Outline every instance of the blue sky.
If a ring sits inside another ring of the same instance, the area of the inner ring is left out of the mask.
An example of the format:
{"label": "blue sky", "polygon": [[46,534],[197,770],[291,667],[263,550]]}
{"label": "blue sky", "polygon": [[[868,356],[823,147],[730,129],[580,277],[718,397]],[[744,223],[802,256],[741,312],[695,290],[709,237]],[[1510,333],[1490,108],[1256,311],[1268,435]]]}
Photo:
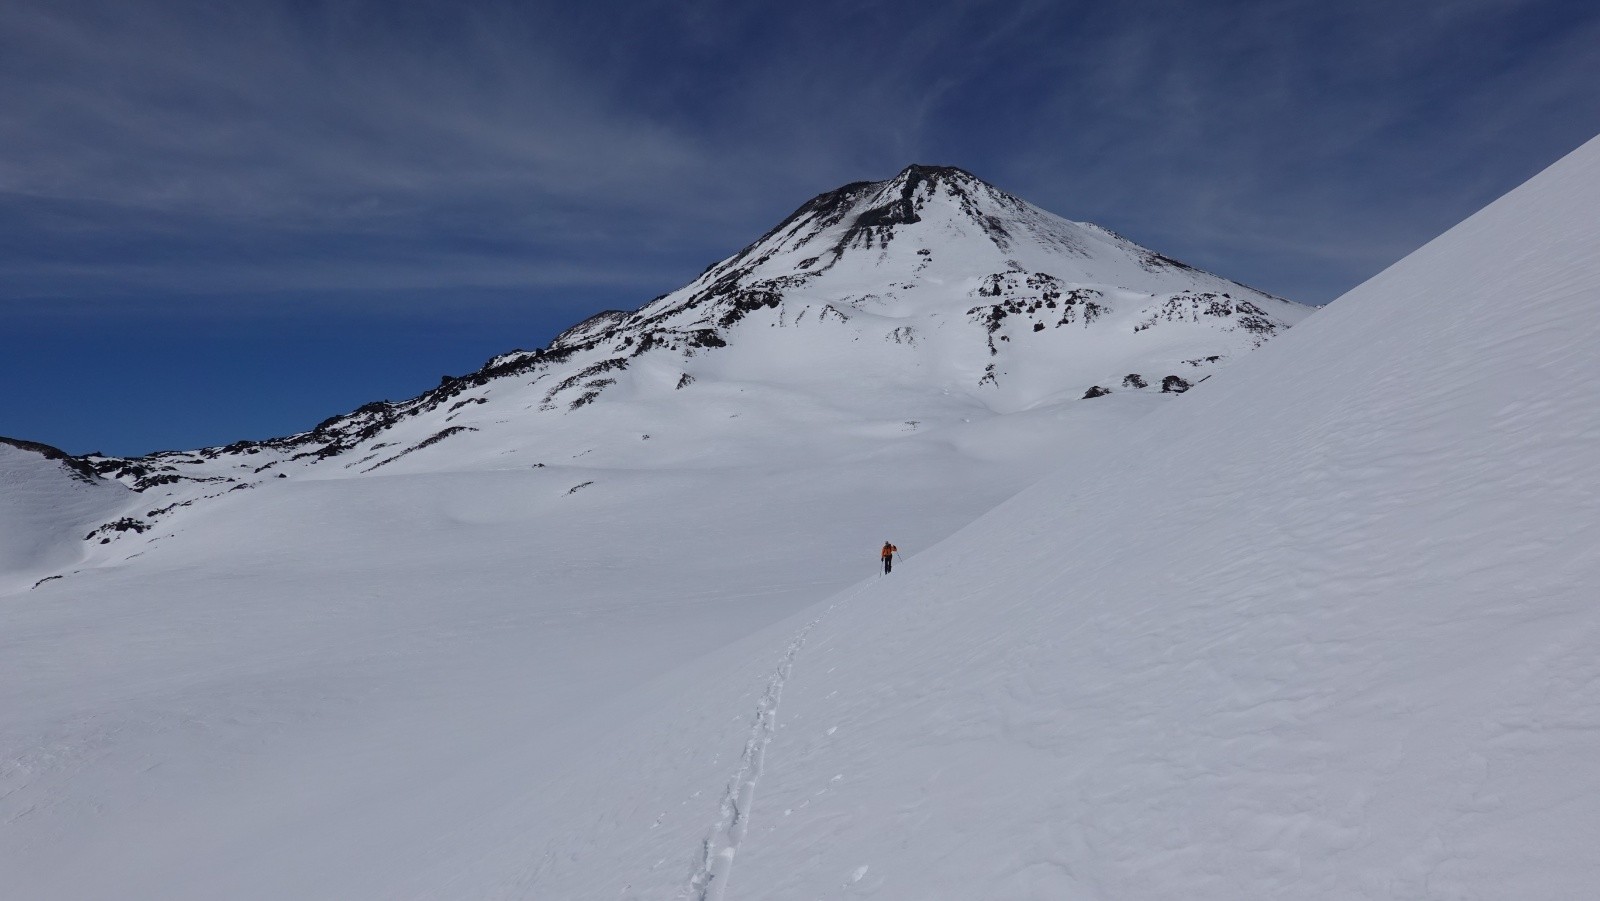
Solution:
{"label": "blue sky", "polygon": [[1592,2],[1489,0],[1298,2],[630,2],[95,2],[7,0],[0,17],[0,433],[86,452],[139,453],[287,434],[373,399],[409,397],[506,349],[537,346],[599,308],[635,308],[749,242],[809,197],[852,180],[888,178],[910,161],[958,165],[1055,213],[1109,226],[1159,251],[1296,300],[1326,303],[1600,132],[1600,9]]}

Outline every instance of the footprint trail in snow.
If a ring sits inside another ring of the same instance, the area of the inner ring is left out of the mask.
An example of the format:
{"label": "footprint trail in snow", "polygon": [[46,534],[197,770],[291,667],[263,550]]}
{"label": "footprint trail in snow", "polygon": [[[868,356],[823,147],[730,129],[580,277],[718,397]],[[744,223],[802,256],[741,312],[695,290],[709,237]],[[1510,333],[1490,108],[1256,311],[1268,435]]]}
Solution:
{"label": "footprint trail in snow", "polygon": [[828,606],[821,614],[801,629],[789,643],[758,704],[737,771],[729,783],[719,809],[719,817],[704,841],[701,858],[685,890],[680,896],[699,901],[719,901],[723,900],[734,857],[746,834],[756,785],[762,773],[765,751],[775,731],[778,705],[795,660],[812,630],[831,612],[858,594],[860,590]]}

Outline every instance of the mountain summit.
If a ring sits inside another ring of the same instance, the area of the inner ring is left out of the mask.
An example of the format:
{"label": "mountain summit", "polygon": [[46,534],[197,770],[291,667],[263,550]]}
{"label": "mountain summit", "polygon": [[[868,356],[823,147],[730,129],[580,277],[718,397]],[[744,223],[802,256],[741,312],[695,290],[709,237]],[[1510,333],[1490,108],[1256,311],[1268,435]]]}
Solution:
{"label": "mountain summit", "polygon": [[1119,274],[1118,267],[1132,265],[1146,275],[1168,268],[1189,270],[1185,265],[1145,249],[1099,226],[1063,220],[952,166],[911,165],[887,181],[853,183],[820,195],[803,205],[764,237],[706,273],[716,285],[733,276],[756,278],[798,274],[816,277],[848,258],[859,266],[876,251],[871,267],[887,272],[897,267],[929,270],[932,260],[916,258],[942,245],[961,245],[968,254],[948,257],[930,268],[933,276],[975,261],[974,256],[992,251],[1020,268],[1035,263],[1060,268],[1063,255],[1078,262],[1058,274],[1075,281],[1105,281]]}
{"label": "mountain summit", "polygon": [[665,324],[686,310],[714,311],[716,325],[735,323],[752,309],[813,297],[840,313],[846,305],[860,312],[910,319],[922,314],[966,315],[996,332],[1013,313],[1040,314],[1039,306],[1060,314],[1031,315],[1025,325],[1055,327],[1090,323],[1131,301],[1169,295],[1138,324],[1204,317],[1229,320],[1222,329],[1242,327],[1266,338],[1303,316],[1307,310],[1155,253],[1097,225],[1069,221],[1041,210],[955,167],[912,165],[887,181],[853,183],[811,199],[759,240],[706,271],[696,281],[638,311],[632,322]]}

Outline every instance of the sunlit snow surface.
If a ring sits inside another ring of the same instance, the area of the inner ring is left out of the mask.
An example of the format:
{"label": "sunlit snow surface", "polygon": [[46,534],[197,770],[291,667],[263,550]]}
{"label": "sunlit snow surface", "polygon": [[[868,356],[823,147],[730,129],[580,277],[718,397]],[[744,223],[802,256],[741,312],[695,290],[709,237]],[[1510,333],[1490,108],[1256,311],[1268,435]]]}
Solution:
{"label": "sunlit snow surface", "polygon": [[[1592,144],[1180,400],[1137,391],[1004,413],[924,378],[861,391],[842,411],[756,379],[729,360],[692,436],[648,425],[634,441],[681,443],[649,468],[642,450],[541,443],[541,460],[494,465],[488,441],[464,471],[428,471],[419,452],[387,476],[290,478],[195,505],[173,535],[41,587],[0,596],[0,867],[8,893],[39,898],[1307,898],[1585,898],[1600,881],[1600,619],[1600,479],[1591,466],[1600,429],[1595,300],[1600,270],[1600,142]],[[876,545],[888,537],[909,554],[889,578],[874,575]],[[750,420],[784,408],[784,429]]]}
{"label": "sunlit snow surface", "polygon": [[824,465],[712,465],[716,443],[693,465],[636,469],[580,465],[602,451],[537,468],[280,481],[197,505],[175,533],[144,544],[136,557],[0,596],[0,869],[23,898],[208,898],[587,897],[638,862],[639,839],[656,855],[643,869],[669,897],[689,884],[750,731],[748,720],[791,630],[786,626],[721,655],[705,656],[875,573],[878,545],[889,536],[908,552],[924,549],[1023,486],[1061,449],[1177,400],[1128,392],[1079,405],[929,430],[897,421],[878,426],[886,435]]}
{"label": "sunlit snow surface", "polygon": [[[46,578],[79,561],[84,535],[135,502],[136,494],[120,484],[94,477],[93,472],[78,472],[58,459],[53,459],[22,442],[0,441],[0,538],[0,596],[12,589],[27,588],[40,578]],[[48,449],[55,456],[61,452]]]}
{"label": "sunlit snow surface", "polygon": [[739,846],[729,896],[788,898],[842,895],[967,898],[1590,898],[1600,882],[1600,425],[1600,141],[1595,141],[1339,301],[1292,334],[1101,448],[1076,454],[1060,473],[917,558],[891,581],[846,599],[811,630],[784,688],[778,735],[766,749],[749,834]]}

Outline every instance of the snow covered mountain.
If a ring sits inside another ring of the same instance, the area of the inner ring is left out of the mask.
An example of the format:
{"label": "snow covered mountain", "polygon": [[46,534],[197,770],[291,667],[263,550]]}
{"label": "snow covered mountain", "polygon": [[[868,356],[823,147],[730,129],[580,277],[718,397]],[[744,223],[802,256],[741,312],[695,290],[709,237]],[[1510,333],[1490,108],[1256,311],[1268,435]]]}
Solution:
{"label": "snow covered mountain", "polygon": [[890,181],[855,183],[813,198],[762,238],[686,285],[631,313],[605,312],[574,326],[540,351],[513,351],[404,403],[376,402],[289,437],[131,459],[86,457],[98,472],[145,493],[150,501],[135,521],[146,530],[199,501],[282,477],[338,478],[369,473],[521,468],[592,453],[589,463],[633,469],[692,459],[708,463],[816,463],[849,446],[866,453],[886,434],[938,429],[1114,392],[1178,394],[1306,316],[1311,310],[1168,259],[1104,229],[1051,215],[952,167],[910,166]]}
{"label": "snow covered mountain", "polygon": [[[956,170],[913,167],[888,182],[854,185],[818,197],[749,248],[638,311],[595,316],[539,351],[508,353],[409,402],[372,404],[289,438],[133,459],[52,460],[21,447],[0,465],[30,467],[39,516],[0,521],[5,541],[43,524],[54,538],[17,553],[0,584],[0,871],[19,898],[721,897],[733,848],[754,849],[745,790],[762,773],[766,742],[794,727],[776,718],[777,697],[834,638],[796,636],[847,589],[852,609],[875,603],[876,548],[892,537],[913,575],[931,547],[1052,471],[1138,483],[1143,474],[1086,453],[1151,414],[1212,392],[1180,394],[1309,312],[1148,252],[1106,231],[1047,215]],[[81,487],[95,500],[56,520],[56,500]],[[1067,515],[1094,522],[1095,511],[1057,497]]]}
{"label": "snow covered mountain", "polygon": [[28,574],[57,572],[78,560],[82,541],[91,540],[110,518],[134,501],[132,490],[98,475],[90,465],[48,445],[0,437],[0,496],[5,500],[0,512],[0,591],[13,586],[12,582],[26,579]]}

